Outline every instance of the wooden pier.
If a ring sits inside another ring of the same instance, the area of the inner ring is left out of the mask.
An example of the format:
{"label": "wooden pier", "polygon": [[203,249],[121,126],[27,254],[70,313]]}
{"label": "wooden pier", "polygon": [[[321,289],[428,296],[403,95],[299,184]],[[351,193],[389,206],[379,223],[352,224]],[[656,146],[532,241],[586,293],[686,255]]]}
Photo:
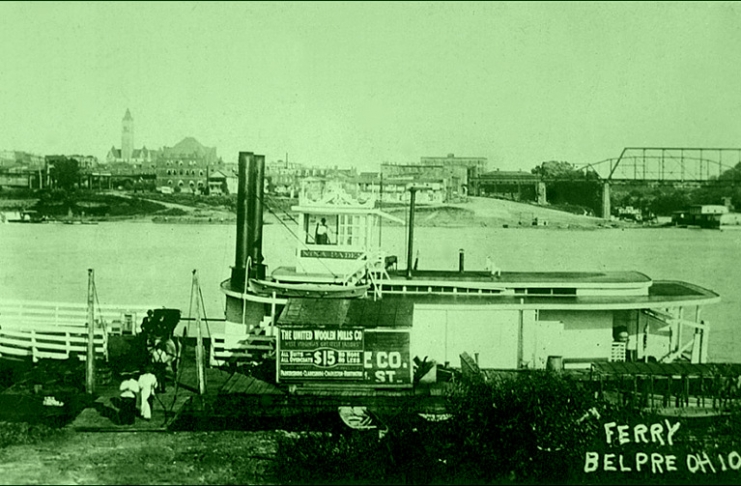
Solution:
{"label": "wooden pier", "polygon": [[236,372],[230,372],[217,368],[205,368],[205,393],[202,397],[198,394],[197,371],[194,346],[184,346],[177,377],[169,372],[166,383],[166,393],[156,393],[150,421],[137,416],[134,425],[122,425],[118,423],[118,411],[115,405],[119,394],[120,379],[115,379],[109,384],[95,387],[97,398],[92,406],[86,408],[66,427],[75,431],[96,432],[166,432],[186,406],[200,401],[213,402],[220,395],[235,393],[251,395],[280,394],[284,393],[272,385]]}

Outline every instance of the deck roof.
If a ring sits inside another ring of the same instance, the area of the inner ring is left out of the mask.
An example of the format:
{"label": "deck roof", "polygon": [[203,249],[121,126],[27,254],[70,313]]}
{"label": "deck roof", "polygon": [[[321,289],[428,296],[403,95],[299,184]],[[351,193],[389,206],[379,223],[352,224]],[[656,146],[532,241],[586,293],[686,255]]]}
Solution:
{"label": "deck roof", "polygon": [[649,295],[631,296],[558,296],[497,295],[433,294],[384,294],[383,299],[315,299],[297,298],[289,300],[278,321],[279,326],[375,327],[412,327],[414,305],[457,306],[480,309],[490,306],[503,309],[580,310],[591,310],[644,309],[685,305],[700,305],[716,302],[720,299],[714,292],[685,282],[671,281],[656,281],[649,289]]}
{"label": "deck roof", "polygon": [[[596,272],[508,272],[504,271],[497,277],[486,271],[466,271],[462,272],[441,270],[417,270],[412,272],[412,278],[407,280],[411,282],[418,280],[434,280],[464,282],[496,282],[503,285],[531,283],[540,284],[565,283],[569,284],[586,283],[590,284],[613,283],[618,284],[639,283],[644,284],[652,281],[646,274],[635,271]],[[388,272],[392,279],[406,279],[406,271],[399,270]]]}

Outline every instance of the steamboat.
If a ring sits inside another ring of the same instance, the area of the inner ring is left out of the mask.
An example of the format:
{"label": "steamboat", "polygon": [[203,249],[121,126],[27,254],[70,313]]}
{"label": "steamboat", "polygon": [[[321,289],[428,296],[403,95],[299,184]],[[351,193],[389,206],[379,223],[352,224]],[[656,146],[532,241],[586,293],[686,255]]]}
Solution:
{"label": "steamboat", "polygon": [[[287,370],[321,371],[320,364],[293,363],[314,348],[293,339],[286,330],[353,329],[363,335],[361,363],[324,365],[361,371],[354,379],[370,386],[390,383],[376,380],[377,357],[399,352],[402,360],[394,362],[406,371],[396,374],[392,384],[412,386],[412,358],[427,358],[441,364],[458,361],[463,352],[474,358],[480,368],[507,370],[546,368],[549,363],[567,368],[587,367],[595,362],[707,363],[709,324],[700,317],[703,306],[719,302],[720,297],[713,291],[682,281],[655,281],[639,271],[601,272],[525,272],[494,269],[467,269],[461,252],[458,271],[418,269],[413,262],[415,192],[425,189],[410,187],[409,231],[405,270],[396,268],[399,256],[386,254],[380,246],[380,222],[383,218],[404,222],[377,209],[374,197],[364,196],[331,181],[311,180],[302,186],[298,206],[292,207],[297,216],[295,265],[278,267],[268,274],[262,253],[263,156],[240,152],[240,168],[236,257],[230,278],[220,284],[226,298],[226,335],[265,336],[275,338],[278,380],[294,381]],[[307,340],[320,349],[343,353],[342,340]],[[316,230],[324,224],[328,227],[330,238],[318,244]]]}
{"label": "steamboat", "polygon": [[[268,366],[270,387],[256,386],[270,391],[272,405],[294,406],[293,397],[333,397],[332,406],[366,405],[398,407],[402,398],[419,405],[426,397],[443,396],[439,390],[456,375],[487,377],[502,373],[544,369],[582,373],[594,380],[632,383],[631,396],[643,395],[643,406],[665,407],[676,397],[676,407],[705,406],[705,396],[722,395],[717,386],[741,374],[740,366],[708,363],[709,322],[702,319],[702,307],[719,302],[718,293],[684,281],[654,280],[639,271],[540,272],[499,269],[489,261],[485,269],[467,269],[461,251],[457,271],[419,268],[414,258],[414,222],[416,194],[427,190],[426,186],[409,186],[408,242],[404,267],[398,269],[400,256],[386,253],[381,246],[382,221],[405,222],[378,208],[375,195],[336,181],[309,179],[302,185],[297,206],[293,207],[295,226],[288,228],[296,238],[295,263],[270,270],[263,257],[264,156],[240,151],[235,259],[229,278],[219,284],[225,298],[224,318],[208,322],[208,358],[203,356],[200,318],[179,327],[179,332],[192,337],[197,332],[198,392],[204,393],[202,362],[207,361],[211,368],[235,369],[234,365]],[[21,342],[19,333],[30,333],[29,327],[0,329],[0,354],[39,353],[39,334]],[[117,332],[97,322],[93,333],[103,346],[97,353],[107,358],[105,343],[109,334],[137,333],[136,324],[144,307],[120,311]],[[44,357],[63,359],[69,356],[69,350],[59,345]],[[711,394],[706,380],[719,378]],[[441,410],[439,403],[424,410]]]}

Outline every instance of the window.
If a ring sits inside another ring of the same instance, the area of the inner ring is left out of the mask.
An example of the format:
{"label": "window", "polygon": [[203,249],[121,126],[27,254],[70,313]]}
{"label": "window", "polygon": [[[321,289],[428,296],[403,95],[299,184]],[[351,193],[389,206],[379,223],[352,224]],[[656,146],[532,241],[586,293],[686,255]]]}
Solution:
{"label": "window", "polygon": [[306,243],[320,245],[334,245],[338,244],[337,235],[337,225],[338,217],[335,215],[312,215],[305,216],[304,223],[304,230],[306,234]]}
{"label": "window", "polygon": [[365,226],[363,223],[363,217],[359,215],[354,215],[348,214],[339,216],[338,235],[338,240],[339,244],[351,246],[366,246],[366,241]]}

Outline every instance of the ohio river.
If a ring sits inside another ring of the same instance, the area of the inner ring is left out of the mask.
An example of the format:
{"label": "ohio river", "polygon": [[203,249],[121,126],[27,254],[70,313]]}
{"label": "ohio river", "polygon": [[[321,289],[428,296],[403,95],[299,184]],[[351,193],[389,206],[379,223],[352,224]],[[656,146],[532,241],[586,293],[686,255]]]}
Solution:
{"label": "ohio river", "polygon": [[[44,224],[0,224],[0,299],[86,303],[87,296],[87,269],[94,269],[98,299],[101,304],[138,304],[179,308],[186,317],[189,313],[193,270],[197,270],[207,316],[217,318],[223,317],[224,298],[219,289],[220,282],[228,278],[234,258],[236,228],[232,224],[214,225],[160,224],[134,221],[84,225]],[[708,288],[721,295],[721,303],[704,307],[702,317],[711,323],[709,357],[711,361],[741,362],[741,296],[741,272],[738,267],[741,255],[741,231],[722,231],[669,228],[663,229],[631,229],[573,230],[530,228],[438,228],[420,227],[415,229],[414,248],[419,251],[419,268],[457,270],[459,249],[465,249],[466,269],[483,269],[488,255],[503,271],[608,271],[637,270],[656,280],[683,280]],[[269,271],[283,265],[294,265],[296,248],[302,246],[288,229],[279,223],[264,228],[264,254]],[[388,252],[399,256],[400,267],[406,264],[405,228],[384,226],[382,244]]]}

